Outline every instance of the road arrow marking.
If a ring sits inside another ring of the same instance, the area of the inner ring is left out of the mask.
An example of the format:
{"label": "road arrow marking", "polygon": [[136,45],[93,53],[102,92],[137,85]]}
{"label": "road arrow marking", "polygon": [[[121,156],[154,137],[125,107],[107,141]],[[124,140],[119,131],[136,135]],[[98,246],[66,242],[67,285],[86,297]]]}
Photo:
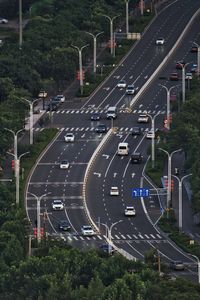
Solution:
{"label": "road arrow marking", "polygon": [[103,154],[101,155],[107,159],[109,158],[109,155]]}
{"label": "road arrow marking", "polygon": [[117,176],[117,173],[115,173],[113,174],[114,178]]}
{"label": "road arrow marking", "polygon": [[135,173],[132,173],[131,176],[133,179],[135,175]]}
{"label": "road arrow marking", "polygon": [[97,177],[101,177],[101,173],[94,172],[93,174],[99,176]]}

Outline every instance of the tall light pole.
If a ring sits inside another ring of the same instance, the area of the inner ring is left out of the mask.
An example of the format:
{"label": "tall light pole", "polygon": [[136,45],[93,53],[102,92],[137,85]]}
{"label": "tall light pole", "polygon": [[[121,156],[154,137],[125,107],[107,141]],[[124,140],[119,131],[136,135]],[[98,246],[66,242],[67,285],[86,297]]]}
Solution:
{"label": "tall light pole", "polygon": [[169,209],[171,202],[171,175],[172,177],[171,170],[171,166],[172,156],[176,153],[180,151],[182,151],[182,149],[174,150],[176,151],[171,152],[171,154],[167,151],[161,148],[158,149],[160,150],[167,154],[168,156],[168,178],[167,195],[167,218],[169,218]]}
{"label": "tall light pole", "polygon": [[159,84],[160,86],[166,90],[167,94],[167,129],[170,130],[170,94],[171,90],[178,86],[178,85],[173,86],[169,88],[168,89],[165,85]]}
{"label": "tall light pole", "polygon": [[[13,134],[14,138],[14,154],[12,152],[13,157],[14,155],[15,164],[15,178],[17,173],[17,167],[16,169],[17,165],[18,153],[18,148],[17,137],[20,132],[24,130],[24,129],[19,130],[15,133],[14,131],[10,129],[4,128],[5,130],[11,132]],[[11,154],[10,152],[9,154]]]}
{"label": "tall light pole", "polygon": [[128,36],[129,30],[129,0],[125,0],[126,8],[126,33]]}
{"label": "tall light pole", "polygon": [[39,244],[41,241],[41,227],[40,212],[40,203],[42,199],[43,198],[49,194],[51,193],[49,192],[50,193],[46,193],[42,195],[39,197],[36,195],[30,192],[27,193],[31,195],[37,200],[37,240]]}
{"label": "tall light pole", "polygon": [[88,44],[86,45],[85,45],[80,48],[76,46],[72,45],[71,46],[77,50],[79,55],[79,64],[80,80],[80,87],[81,95],[83,95],[83,75],[82,60],[82,50],[90,45]]}
{"label": "tall light pole", "polygon": [[111,55],[113,55],[114,51],[113,52],[113,47],[115,47],[114,42],[114,40],[113,35],[114,37],[113,28],[113,23],[114,19],[118,17],[120,15],[115,16],[112,18],[107,15],[102,15],[105,17],[110,21],[110,45]]}
{"label": "tall light pole", "polygon": [[140,0],[140,6],[141,16],[145,15],[144,14],[144,1],[142,0]]}
{"label": "tall light pole", "polygon": [[189,176],[193,175],[191,174],[187,174],[189,175],[186,175],[180,179],[178,176],[174,175],[171,176],[175,177],[178,181],[179,185],[179,228],[181,231],[182,227],[182,186],[183,180]]}
{"label": "tall light pole", "polygon": [[195,42],[193,42],[197,47],[197,73],[199,77],[200,74],[200,45]]}
{"label": "tall light pole", "polygon": [[190,63],[183,64],[180,62],[177,63],[181,66],[182,70],[182,101],[184,104],[185,100],[185,70],[186,66]]}
{"label": "tall light pole", "polygon": [[152,116],[150,114],[146,114],[150,117],[152,126],[151,125],[151,130],[153,133],[153,135],[151,141],[151,152],[152,168],[156,167],[155,166],[155,119],[159,114],[158,112],[156,115]]}
{"label": "tall light pole", "polygon": [[190,253],[186,253],[189,255],[193,257],[197,260],[198,274],[198,282],[200,285],[200,262],[199,258],[195,255]]}
{"label": "tall light pole", "polygon": [[19,48],[21,51],[22,45],[22,38],[23,40],[22,34],[23,30],[22,17],[22,0],[19,0]]}
{"label": "tall light pole", "polygon": [[29,114],[30,118],[30,123],[29,127],[30,131],[30,145],[34,144],[33,143],[33,107],[35,102],[39,100],[37,99],[36,99],[33,101],[28,100],[24,98],[21,99],[24,100],[28,102],[29,104],[30,110]]}
{"label": "tall light pole", "polygon": [[94,41],[93,52],[93,57],[94,61],[93,66],[93,71],[96,76],[96,66],[97,68],[96,62],[97,46],[97,37],[103,33],[104,32],[101,32],[95,35],[89,32],[85,32],[88,34],[92,36]]}
{"label": "tall light pole", "polygon": [[[120,220],[116,222],[111,224],[110,228],[107,224],[99,222],[99,224],[100,224],[106,227],[106,236],[108,240],[109,245],[113,246],[112,245],[112,234],[111,236],[112,229],[115,225],[123,221],[124,220]],[[111,250],[109,246],[109,255]]]}

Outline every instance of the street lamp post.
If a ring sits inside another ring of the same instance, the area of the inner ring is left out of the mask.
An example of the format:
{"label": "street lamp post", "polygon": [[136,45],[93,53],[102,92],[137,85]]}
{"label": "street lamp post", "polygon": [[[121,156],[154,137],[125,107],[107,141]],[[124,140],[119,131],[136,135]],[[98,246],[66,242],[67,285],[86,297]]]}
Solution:
{"label": "street lamp post", "polygon": [[40,212],[40,203],[42,199],[43,198],[49,194],[51,193],[49,192],[50,193],[46,193],[42,195],[39,197],[36,195],[30,192],[27,193],[31,195],[37,200],[37,240],[39,244],[41,241],[41,227]]}
{"label": "street lamp post", "polygon": [[126,8],[126,33],[128,36],[129,30],[129,0],[125,0]]}
{"label": "street lamp post", "polygon": [[114,37],[113,28],[113,23],[114,19],[118,17],[118,15],[113,17],[114,18],[112,18],[107,15],[102,15],[105,17],[110,21],[110,45],[111,55],[114,55],[113,47],[115,47],[114,42],[113,35]]}
{"label": "street lamp post", "polygon": [[[15,164],[15,178],[16,176],[17,172],[16,165],[17,167],[18,152],[17,137],[20,132],[24,130],[24,129],[19,130],[15,133],[14,131],[10,129],[4,128],[5,130],[11,132],[13,134],[14,138],[14,154],[12,152],[13,157],[14,155]],[[9,154],[11,154],[10,152]]]}
{"label": "street lamp post", "polygon": [[79,64],[80,80],[80,87],[81,95],[83,95],[83,75],[82,60],[82,50],[90,45],[87,45],[89,44],[85,45],[80,48],[76,46],[72,45],[71,46],[77,50],[79,55]]}
{"label": "street lamp post", "polygon": [[182,70],[182,101],[184,104],[185,100],[185,70],[186,66],[190,63],[186,63],[185,65],[180,62],[177,63],[181,66]]}
{"label": "street lamp post", "polygon": [[[106,230],[107,235],[106,233],[106,235],[108,240],[109,246],[111,245],[112,245],[112,237],[111,232],[113,227],[117,224],[123,221],[124,220],[120,220],[116,222],[111,224],[110,228],[107,224],[99,222],[99,224],[103,225],[104,227],[105,225]],[[110,248],[111,247],[107,248],[109,249],[109,255],[111,250]]]}
{"label": "street lamp post", "polygon": [[168,89],[165,85],[159,84],[160,86],[166,90],[167,94],[167,129],[170,130],[170,93],[172,89],[178,86],[178,85],[173,86],[169,88]]}
{"label": "street lamp post", "polygon": [[19,0],[19,48],[21,51],[22,45],[22,35],[23,31],[22,16],[22,0]]}
{"label": "street lamp post", "polygon": [[178,181],[179,185],[179,228],[181,231],[182,227],[182,186],[183,180],[189,176],[193,175],[191,174],[187,174],[189,175],[186,175],[180,179],[178,176],[174,175],[171,176],[175,177]]}
{"label": "street lamp post", "polygon": [[193,42],[197,47],[197,73],[199,77],[200,74],[200,45],[195,42]]}
{"label": "street lamp post", "polygon": [[103,33],[104,32],[101,32],[95,35],[89,32],[85,32],[88,34],[92,36],[94,41],[93,52],[94,50],[93,55],[94,62],[93,65],[93,71],[96,76],[96,66],[97,68],[96,62],[97,46],[97,37]]}
{"label": "street lamp post", "polygon": [[173,154],[177,153],[178,152],[183,150],[181,149],[176,150],[172,152],[171,153],[171,154],[167,151],[161,148],[158,149],[160,150],[167,154],[168,156],[168,178],[167,195],[167,218],[169,218],[169,213],[168,213],[171,202],[171,175],[172,177],[171,170],[171,163]]}
{"label": "street lamp post", "polygon": [[30,145],[34,144],[33,143],[33,107],[35,102],[39,100],[37,99],[36,99],[33,101],[28,100],[24,98],[21,98],[24,100],[28,102],[29,104],[30,110],[29,114],[30,118],[30,123],[29,127],[30,131]]}
{"label": "street lamp post", "polygon": [[152,117],[150,114],[146,114],[150,117],[152,126],[151,125],[152,129],[151,129],[153,133],[153,135],[151,141],[151,152],[152,168],[156,167],[155,166],[155,121],[156,117],[160,114],[158,112],[156,115]]}

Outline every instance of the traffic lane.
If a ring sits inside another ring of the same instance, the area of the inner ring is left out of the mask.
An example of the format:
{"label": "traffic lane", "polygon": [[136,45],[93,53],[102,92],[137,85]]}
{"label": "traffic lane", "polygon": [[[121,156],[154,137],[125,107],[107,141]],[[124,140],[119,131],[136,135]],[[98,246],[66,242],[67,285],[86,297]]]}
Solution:
{"label": "traffic lane", "polygon": [[82,190],[83,182],[75,182],[67,181],[66,178],[64,182],[56,182],[58,183],[50,182],[48,185],[47,183],[41,184],[34,184],[30,183],[29,186],[28,192],[38,195],[47,193],[47,192],[54,197],[54,196],[57,197],[57,196],[61,197],[65,197],[67,196],[69,198],[80,199],[82,196]]}
{"label": "traffic lane", "polygon": [[[177,38],[176,36],[175,38],[174,30],[176,30],[176,32],[177,36],[179,36],[181,31],[182,31],[183,27],[182,21],[184,24],[184,25],[186,24],[185,21],[190,19],[189,15],[191,16],[193,11],[194,12],[195,12],[194,7],[190,7],[189,12],[189,14],[187,9],[187,14],[186,14],[183,19],[182,17],[184,13],[181,13],[179,16],[179,17],[176,16],[176,18],[175,23],[177,20],[177,22],[177,26],[171,26],[171,17],[173,16],[168,16],[168,21],[170,21],[168,25],[170,28],[171,29],[170,34],[170,43],[173,37],[174,38],[174,42]],[[169,32],[169,28],[166,28],[165,31],[167,33]],[[170,47],[168,42],[168,45],[169,49],[167,50],[166,48],[166,53],[167,53],[171,46]],[[164,22],[162,22],[163,26],[165,25]],[[177,32],[178,30],[179,28],[180,32]],[[166,17],[165,21],[167,20],[167,18]],[[128,58],[130,59],[130,55]],[[163,58],[162,56],[161,61]],[[182,23],[180,24],[178,24],[178,23]],[[181,15],[181,18],[179,18],[180,17]],[[157,50],[156,53],[157,55]],[[123,64],[124,65],[125,61]],[[159,54],[161,54],[160,52]],[[154,40],[155,42],[155,39]],[[141,53],[141,50],[140,51]]]}

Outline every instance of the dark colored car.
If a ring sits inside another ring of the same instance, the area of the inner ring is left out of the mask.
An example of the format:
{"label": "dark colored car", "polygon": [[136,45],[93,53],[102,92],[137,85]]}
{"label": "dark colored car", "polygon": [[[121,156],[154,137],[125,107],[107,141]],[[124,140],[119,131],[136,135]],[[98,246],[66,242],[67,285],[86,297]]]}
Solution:
{"label": "dark colored car", "polygon": [[113,255],[115,250],[114,249],[111,245],[107,244],[103,244],[101,245],[100,245],[99,249],[106,253],[109,253],[107,254]]}
{"label": "dark colored car", "polygon": [[92,114],[90,118],[92,121],[96,121],[100,120],[100,116],[101,118],[100,113],[96,112]]}
{"label": "dark colored car", "polygon": [[180,271],[185,269],[185,266],[183,262],[181,261],[171,261],[170,264],[170,268],[173,270],[180,270]]}
{"label": "dark colored car", "polygon": [[67,231],[71,229],[71,228],[70,224],[66,221],[65,220],[61,220],[59,223],[59,229],[65,231]]}
{"label": "dark colored car", "polygon": [[58,103],[52,102],[50,103],[49,103],[47,107],[47,111],[56,111],[58,109],[59,105]]}
{"label": "dark colored car", "polygon": [[132,153],[131,156],[131,163],[136,164],[140,164],[142,161],[142,157],[141,153]]}
{"label": "dark colored car", "polygon": [[141,128],[139,127],[133,127],[131,134],[135,136],[136,135],[140,135],[141,133]]}
{"label": "dark colored car", "polygon": [[107,128],[105,124],[100,124],[96,127],[95,131],[98,133],[106,133],[107,132]]}
{"label": "dark colored car", "polygon": [[179,80],[179,76],[177,72],[172,72],[170,76],[170,80],[173,81],[178,81]]}
{"label": "dark colored car", "polygon": [[176,64],[176,69],[182,69],[182,66],[185,66],[186,63],[183,61],[178,61]]}
{"label": "dark colored car", "polygon": [[198,47],[196,46],[192,46],[190,51],[191,53],[195,53],[198,52]]}

